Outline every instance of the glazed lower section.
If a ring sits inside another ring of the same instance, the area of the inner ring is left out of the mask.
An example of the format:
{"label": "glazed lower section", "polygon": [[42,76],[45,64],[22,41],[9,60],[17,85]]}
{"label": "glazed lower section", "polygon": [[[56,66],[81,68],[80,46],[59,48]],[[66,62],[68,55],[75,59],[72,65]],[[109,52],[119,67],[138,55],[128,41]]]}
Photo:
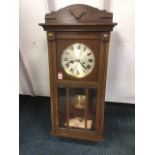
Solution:
{"label": "glazed lower section", "polygon": [[60,128],[73,129],[78,129],[82,130],[95,131],[96,129],[96,113],[97,93],[97,89],[91,88],[74,88],[62,87],[58,87],[58,104],[59,122],[59,126]]}

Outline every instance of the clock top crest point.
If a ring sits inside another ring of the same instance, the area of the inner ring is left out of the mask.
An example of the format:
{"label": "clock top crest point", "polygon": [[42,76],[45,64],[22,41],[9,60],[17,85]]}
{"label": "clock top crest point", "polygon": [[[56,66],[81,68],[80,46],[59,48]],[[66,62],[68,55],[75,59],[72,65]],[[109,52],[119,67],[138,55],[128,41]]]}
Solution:
{"label": "clock top crest point", "polygon": [[[57,11],[53,11],[45,15],[45,23],[38,24],[44,28],[44,30],[49,30],[49,26],[51,30],[58,31],[62,31],[62,29],[72,31],[76,31],[74,30],[81,29],[82,31],[82,27],[86,27],[84,29],[88,31],[89,31],[89,27],[87,29],[87,26],[93,26],[94,27],[90,27],[90,31],[94,31],[98,30],[98,27],[102,32],[102,30],[101,26],[105,28],[105,26],[110,28],[109,31],[111,31],[116,24],[117,26],[117,23],[113,23],[113,14],[105,10],[100,10],[96,8],[86,5],[81,4],[77,4],[75,5],[71,5],[64,8],[60,9]],[[65,29],[61,27],[65,25]],[[75,28],[71,28],[71,26],[73,27]],[[57,27],[57,28],[55,27],[56,25]],[[68,30],[67,28],[68,25]]]}

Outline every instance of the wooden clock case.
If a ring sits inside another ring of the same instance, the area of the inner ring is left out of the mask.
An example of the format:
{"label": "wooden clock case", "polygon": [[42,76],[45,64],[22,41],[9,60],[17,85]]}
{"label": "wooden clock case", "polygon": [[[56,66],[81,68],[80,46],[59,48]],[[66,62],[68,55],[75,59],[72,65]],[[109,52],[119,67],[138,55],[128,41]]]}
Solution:
{"label": "wooden clock case", "polygon": [[[72,5],[61,9],[55,12],[50,13],[45,15],[45,23],[38,24],[47,32],[47,34],[49,61],[50,88],[51,98],[51,114],[52,134],[58,136],[79,139],[96,141],[100,141],[104,139],[104,120],[105,98],[106,78],[109,48],[110,34],[116,24],[112,22],[113,14],[108,12],[105,10],[99,10],[90,6],[79,4],[77,5]],[[96,62],[95,61],[95,66],[91,74],[83,78],[78,79],[67,74],[65,72],[62,67],[60,62],[62,52],[66,47],[76,42],[83,43],[90,47],[94,53]],[[70,98],[77,94],[77,92],[81,92],[85,94],[86,98],[86,107],[83,112],[83,116],[85,119],[85,128],[74,128],[69,125],[70,115]],[[88,110],[89,105],[92,100],[95,102],[92,107],[91,111],[93,111],[93,122],[94,124],[91,130],[87,129],[87,125],[89,109]],[[61,79],[57,77],[60,72],[62,76]],[[63,123],[63,119],[65,120]]]}

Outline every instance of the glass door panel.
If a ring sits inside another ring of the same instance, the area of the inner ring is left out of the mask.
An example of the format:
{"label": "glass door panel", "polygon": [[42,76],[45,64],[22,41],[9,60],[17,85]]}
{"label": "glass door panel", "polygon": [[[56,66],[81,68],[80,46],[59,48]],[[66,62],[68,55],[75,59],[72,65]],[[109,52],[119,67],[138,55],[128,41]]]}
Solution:
{"label": "glass door panel", "polygon": [[97,94],[97,89],[78,88],[74,88],[64,87],[65,88],[58,87],[58,102],[59,120],[59,125],[60,127],[71,128],[81,129],[90,130],[95,130],[96,128],[96,112]]}
{"label": "glass door panel", "polygon": [[59,126],[62,127],[66,127],[65,124],[66,121],[67,123],[67,119],[66,115],[67,117],[66,104],[66,88],[64,87],[65,88],[61,87],[58,87],[58,108],[59,122]]}
{"label": "glass door panel", "polygon": [[74,128],[80,128],[85,129],[85,117],[86,101],[86,90],[83,88],[70,88],[69,91],[69,127]]}
{"label": "glass door panel", "polygon": [[69,127],[74,128],[78,128],[83,129],[94,130],[95,128],[96,112],[96,108],[97,90],[95,89],[77,88],[70,88],[69,91]]}
{"label": "glass door panel", "polygon": [[93,123],[92,126],[91,130],[95,130],[96,128],[96,111],[97,97],[97,89],[89,89],[88,98],[88,107],[87,118],[88,120],[92,120]]}

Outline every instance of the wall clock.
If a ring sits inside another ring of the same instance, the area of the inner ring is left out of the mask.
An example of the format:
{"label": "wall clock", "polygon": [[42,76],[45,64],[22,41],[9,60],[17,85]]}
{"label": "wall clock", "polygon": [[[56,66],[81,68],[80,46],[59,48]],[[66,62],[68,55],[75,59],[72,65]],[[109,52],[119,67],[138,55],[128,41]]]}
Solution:
{"label": "wall clock", "polygon": [[67,74],[76,78],[83,78],[91,73],[95,65],[95,57],[93,51],[86,45],[82,43],[75,43],[70,45],[69,45],[63,52],[61,56],[61,64],[64,70]]}
{"label": "wall clock", "polygon": [[40,24],[47,33],[49,61],[50,84],[51,96],[51,123],[52,129],[51,134],[58,136],[79,139],[96,141],[100,141],[104,139],[104,116],[106,79],[110,34],[116,24],[112,22],[113,14],[104,10],[102,11],[87,5],[77,4],[79,5],[72,5],[50,13],[45,15],[45,23]]}

